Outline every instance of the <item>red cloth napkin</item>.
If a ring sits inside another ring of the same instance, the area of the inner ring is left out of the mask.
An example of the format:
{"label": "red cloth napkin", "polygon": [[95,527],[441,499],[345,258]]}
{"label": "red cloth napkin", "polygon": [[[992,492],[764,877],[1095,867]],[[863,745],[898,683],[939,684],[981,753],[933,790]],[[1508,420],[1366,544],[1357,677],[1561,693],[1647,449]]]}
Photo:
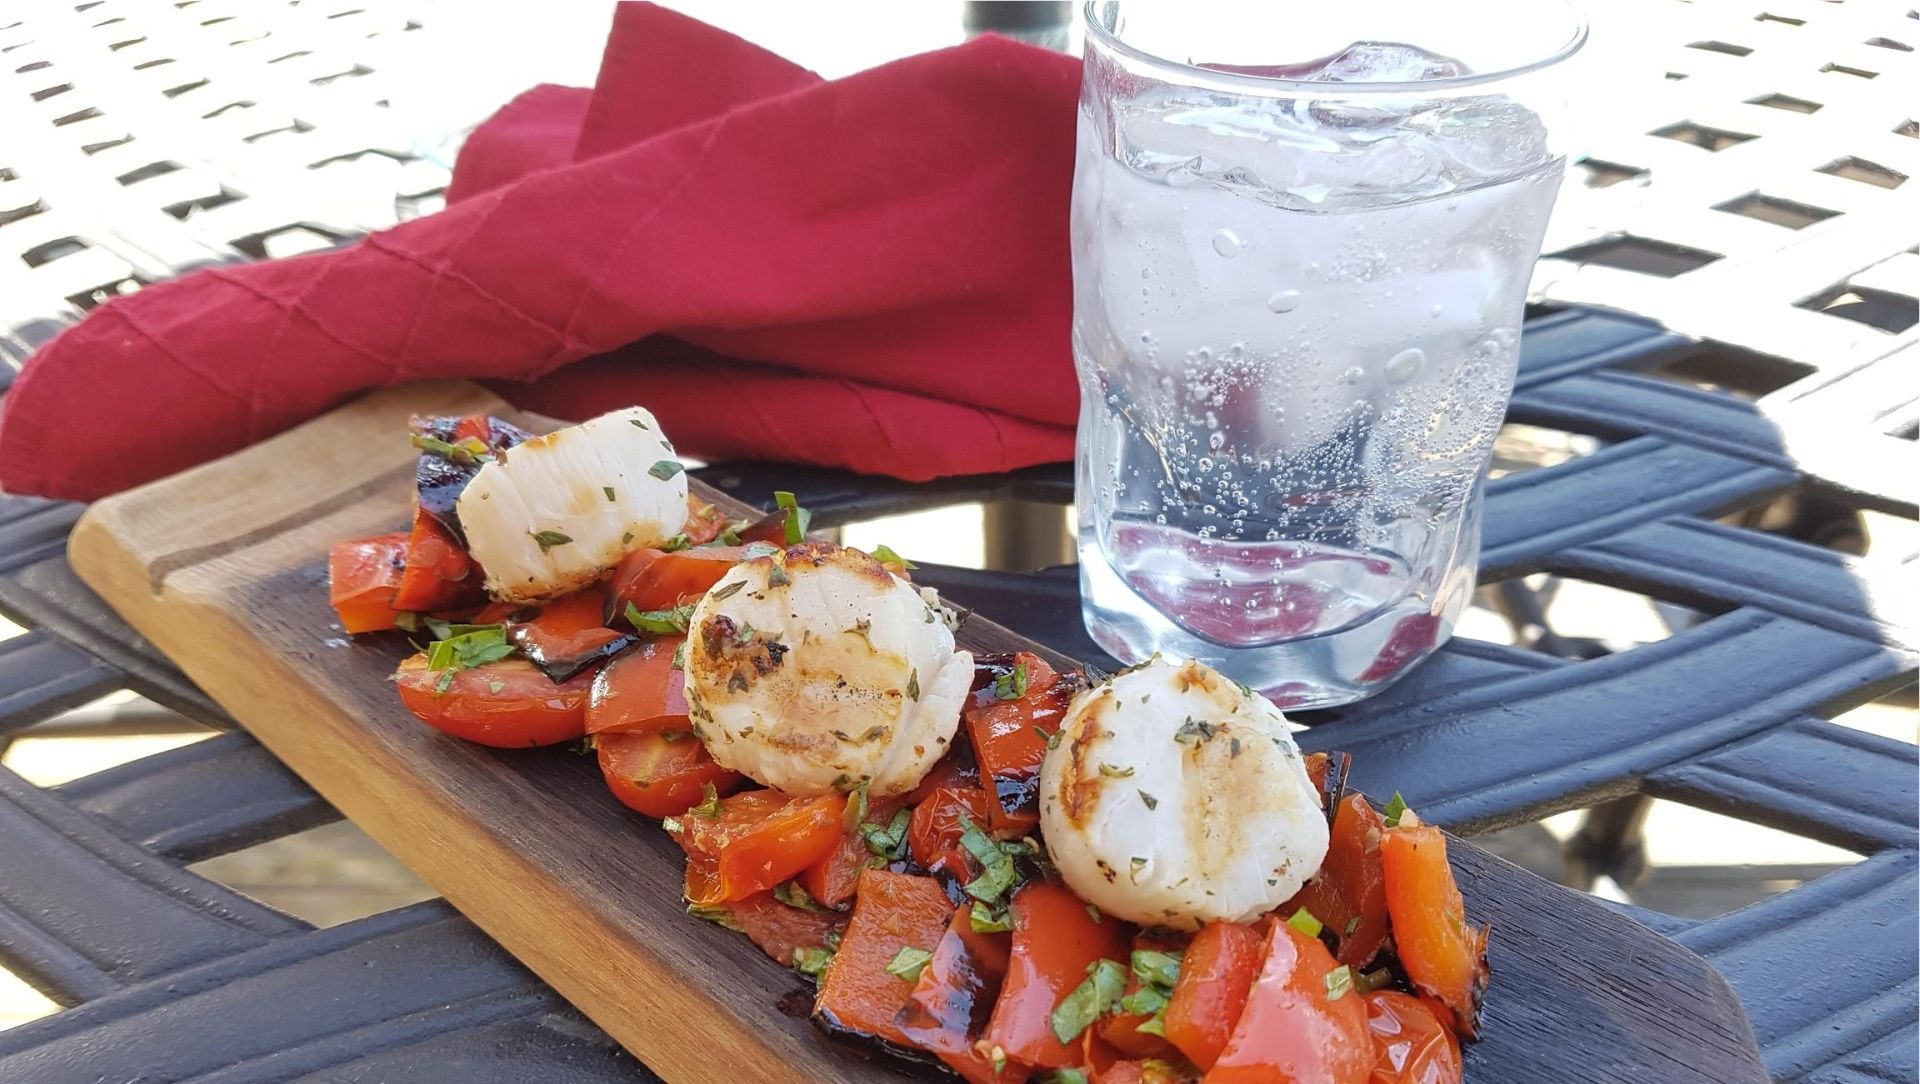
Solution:
{"label": "red cloth napkin", "polygon": [[733,36],[647,3],[620,6],[595,89],[535,88],[489,119],[462,149],[446,211],[373,234],[345,250],[197,272],[106,303],[29,359],[0,415],[0,485],[9,491],[88,500],[197,464],[302,422],[366,389],[438,376],[489,379],[518,405],[574,419],[635,402],[654,410],[681,451],[708,458],[751,456],[852,468],[914,480],[1011,468],[1070,457],[1077,396],[1069,349],[1070,275],[1066,232],[1079,66],[1073,58],[991,37],[829,82]]}

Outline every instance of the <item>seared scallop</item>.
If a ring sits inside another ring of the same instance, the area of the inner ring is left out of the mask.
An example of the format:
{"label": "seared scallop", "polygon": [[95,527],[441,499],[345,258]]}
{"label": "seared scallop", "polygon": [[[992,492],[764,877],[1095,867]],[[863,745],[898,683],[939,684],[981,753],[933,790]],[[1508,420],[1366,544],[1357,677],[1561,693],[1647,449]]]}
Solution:
{"label": "seared scallop", "polygon": [[520,602],[555,597],[594,580],[633,550],[660,543],[681,530],[687,514],[687,481],[681,465],[650,412],[632,406],[524,442],[483,465],[458,499],[458,516],[465,529],[470,554],[486,569],[486,591],[500,601]]}
{"label": "seared scallop", "polygon": [[1210,920],[1248,921],[1289,899],[1320,866],[1328,846],[1328,823],[1282,713],[1265,699],[1196,661],[1177,662],[1157,656],[1077,696],[1041,766],[1040,818],[1047,849],[1062,876],[1077,894],[1112,915],[1139,923],[1191,930]]}
{"label": "seared scallop", "polygon": [[932,603],[865,553],[824,542],[807,542],[745,560],[723,577],[698,603],[690,620],[686,668],[686,697],[696,732],[716,762],[773,788],[799,797],[848,790],[865,782],[874,797],[910,790],[950,747],[972,679],[972,656],[955,648],[952,633]]}

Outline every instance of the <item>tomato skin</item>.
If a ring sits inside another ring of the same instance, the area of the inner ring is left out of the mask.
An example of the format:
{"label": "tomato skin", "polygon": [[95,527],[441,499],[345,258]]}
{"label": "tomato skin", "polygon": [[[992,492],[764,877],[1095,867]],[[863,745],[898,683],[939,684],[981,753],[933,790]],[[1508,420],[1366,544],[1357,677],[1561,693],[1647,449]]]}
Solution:
{"label": "tomato skin", "polygon": [[439,687],[443,672],[428,669],[424,652],[403,659],[394,678],[402,703],[423,723],[456,737],[496,748],[520,748],[555,744],[583,737],[585,708],[591,681],[585,674],[558,685],[524,660],[509,659],[455,672],[444,692]]}
{"label": "tomato skin", "polygon": [[703,800],[706,786],[711,784],[721,796],[737,790],[745,781],[744,777],[715,763],[699,741],[689,733],[671,741],[663,731],[631,733],[620,732],[603,734],[596,741],[598,761],[609,789],[619,801],[635,811],[654,818],[680,816]]}
{"label": "tomato skin", "polygon": [[910,1049],[915,1045],[899,1024],[899,1016],[908,1007],[915,986],[884,970],[902,947],[934,952],[950,924],[954,907],[935,878],[868,868],[860,877],[853,914],[836,954],[821,979],[813,1013],[831,1030],[878,1038]]}
{"label": "tomato skin", "polygon": [[329,600],[340,619],[344,630],[351,634],[395,628],[402,614],[392,605],[403,576],[408,532],[396,533],[337,543],[329,551]]}
{"label": "tomato skin", "polygon": [[[871,856],[862,833],[855,831],[844,833],[834,847],[821,859],[801,872],[796,879],[812,899],[825,906],[837,908],[852,900],[862,871],[868,867]],[[902,799],[896,796],[870,799],[863,825],[887,826],[903,805]]]}
{"label": "tomato skin", "polygon": [[1374,1045],[1374,1068],[1367,1084],[1461,1084],[1462,1062],[1458,1040],[1444,1023],[1430,1002],[1397,991],[1379,990],[1365,995],[1369,1029]]}
{"label": "tomato skin", "polygon": [[1303,906],[1339,939],[1338,959],[1358,970],[1367,966],[1384,946],[1390,930],[1381,846],[1386,830],[1382,817],[1363,796],[1356,793],[1347,795],[1339,804],[1330,835],[1330,847],[1319,872],[1277,913],[1287,917]]}
{"label": "tomato skin", "polygon": [[412,612],[437,612],[479,602],[482,580],[477,566],[463,548],[436,519],[416,508],[408,538],[404,566],[392,604],[395,609]]}
{"label": "tomato skin", "polygon": [[1014,892],[1010,905],[1014,928],[1007,976],[987,1030],[987,1041],[1002,1048],[1008,1058],[1036,1068],[1058,1068],[1079,1065],[1084,1058],[1084,1043],[1062,1044],[1052,1031],[1050,1021],[1053,1009],[1087,977],[1088,969],[1097,959],[1111,959],[1127,967],[1127,934],[1125,924],[1111,917],[1096,920],[1082,901],[1061,884],[1033,880]]}
{"label": "tomato skin", "polygon": [[1373,1042],[1367,1028],[1367,1009],[1354,989],[1330,998],[1325,979],[1336,963],[1318,939],[1306,936],[1283,922],[1273,922],[1268,932],[1266,956],[1229,1041],[1204,1077],[1205,1084],[1267,1084],[1275,1080],[1311,1084],[1365,1084],[1373,1068]]}
{"label": "tomato skin", "polygon": [[1163,1020],[1163,1029],[1169,1041],[1200,1069],[1211,1069],[1230,1037],[1266,953],[1263,937],[1250,926],[1218,921],[1209,923],[1196,934],[1183,955],[1181,970]]}
{"label": "tomato skin", "polygon": [[678,839],[688,858],[685,879],[687,900],[698,905],[723,903],[774,888],[824,857],[842,836],[845,796],[836,794],[791,799],[773,790],[752,790],[721,800],[716,818],[693,814],[682,819]]}
{"label": "tomato skin", "polygon": [[1447,859],[1445,835],[1440,829],[1416,823],[1410,814],[1403,816],[1401,826],[1387,830],[1380,846],[1386,897],[1397,955],[1416,988],[1441,1003],[1453,1018],[1447,1022],[1459,1036],[1471,1042],[1478,1034],[1478,1010],[1489,978],[1485,959],[1487,930],[1466,925],[1463,901]]}
{"label": "tomato skin", "polygon": [[803,948],[824,947],[830,934],[845,927],[846,916],[831,912],[807,910],[793,907],[780,901],[769,891],[726,903],[726,908],[745,934],[772,959],[784,966],[793,966],[795,952]]}
{"label": "tomato skin", "polygon": [[617,619],[629,604],[642,611],[670,610],[684,599],[696,599],[704,594],[744,556],[744,547],[706,547],[668,553],[655,549],[639,549],[623,558],[612,575],[613,596],[610,605],[610,618]]}
{"label": "tomato skin", "polygon": [[587,734],[673,730],[691,730],[684,692],[684,672],[673,667],[674,657],[686,637],[675,635],[648,640],[612,659],[595,675],[586,711],[585,726]]}

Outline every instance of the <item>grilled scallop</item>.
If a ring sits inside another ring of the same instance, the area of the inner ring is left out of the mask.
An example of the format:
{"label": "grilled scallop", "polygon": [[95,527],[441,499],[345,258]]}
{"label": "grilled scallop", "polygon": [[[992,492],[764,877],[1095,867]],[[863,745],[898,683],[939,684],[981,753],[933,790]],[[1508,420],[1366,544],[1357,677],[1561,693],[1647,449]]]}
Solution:
{"label": "grilled scallop", "polygon": [[1040,820],[1049,853],[1070,888],[1106,912],[1142,924],[1191,929],[1211,920],[1248,921],[1289,899],[1320,866],[1328,846],[1328,825],[1281,711],[1198,661],[1176,662],[1157,657],[1077,696],[1041,766]]}
{"label": "grilled scallop", "polygon": [[676,455],[649,411],[632,406],[528,440],[482,466],[460,496],[457,507],[471,553],[487,572],[485,587],[496,600],[522,602],[558,596],[594,580],[632,550],[657,544],[681,530],[687,514],[687,481]]}
{"label": "grilled scallop", "polygon": [[909,791],[951,745],[973,674],[971,654],[956,650],[951,632],[932,604],[865,553],[824,542],[809,542],[743,561],[706,593],[691,617],[686,660],[686,698],[696,731],[716,762],[787,794],[806,796],[850,789],[865,781],[874,797]]}

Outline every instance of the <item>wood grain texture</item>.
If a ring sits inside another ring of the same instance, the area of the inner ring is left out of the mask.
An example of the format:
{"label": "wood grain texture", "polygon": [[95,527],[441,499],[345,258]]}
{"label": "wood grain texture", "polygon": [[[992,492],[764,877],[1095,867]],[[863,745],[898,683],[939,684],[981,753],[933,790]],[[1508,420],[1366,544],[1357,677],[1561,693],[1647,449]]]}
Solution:
{"label": "wood grain texture", "polygon": [[[665,834],[609,797],[593,759],[557,749],[496,752],[423,728],[402,709],[385,678],[408,648],[395,637],[342,637],[326,604],[325,553],[333,541],[399,528],[408,515],[412,452],[402,435],[407,415],[510,410],[472,384],[429,384],[379,393],[237,455],[94,505],[71,535],[70,560],[85,580],[316,789],[669,1082],[899,1080],[898,1070],[826,1042],[805,1019],[780,1008],[805,1003],[807,984],[737,935],[685,915],[680,896],[682,854]],[[1468,1079],[1479,1084],[1565,1081],[1741,1084],[1766,1080],[1745,1018],[1724,982],[1698,957],[1600,905],[1456,841],[1453,854],[1473,919],[1495,926],[1486,1040],[1468,1051]],[[1008,630],[968,614],[958,638],[974,650],[1034,649]]]}

